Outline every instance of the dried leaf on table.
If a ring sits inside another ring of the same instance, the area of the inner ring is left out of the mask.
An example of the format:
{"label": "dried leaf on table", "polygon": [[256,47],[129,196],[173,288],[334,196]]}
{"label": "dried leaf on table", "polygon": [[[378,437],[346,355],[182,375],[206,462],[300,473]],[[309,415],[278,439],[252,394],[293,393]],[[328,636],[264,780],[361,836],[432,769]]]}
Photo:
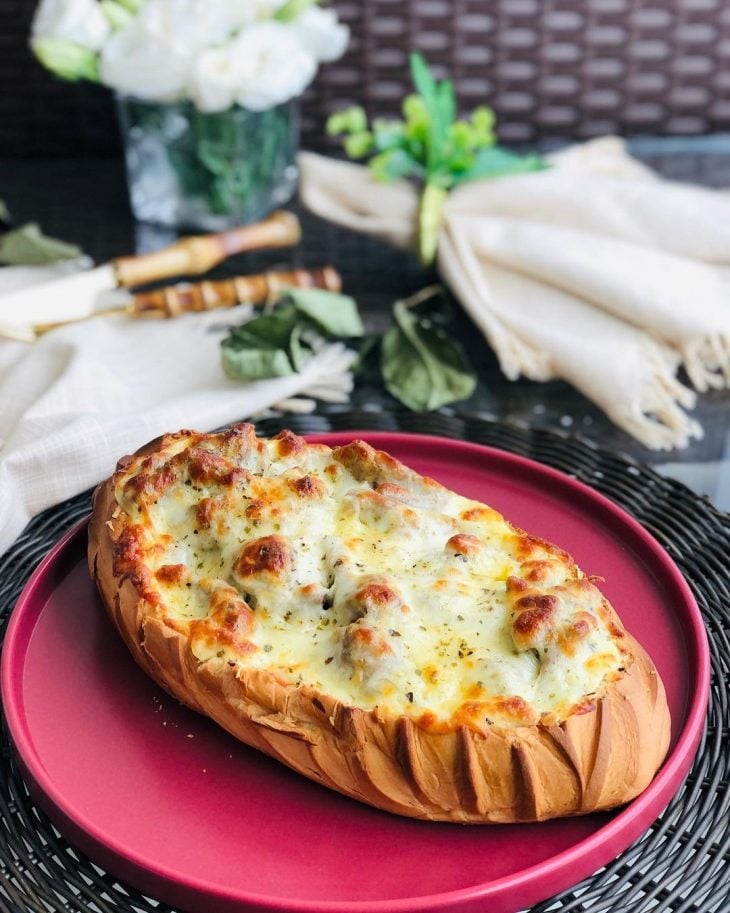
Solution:
{"label": "dried leaf on table", "polygon": [[[53,238],[44,235],[36,223],[29,223],[23,226],[0,235],[0,264],[7,265],[42,265],[80,256],[82,252],[78,246]],[[4,218],[1,210],[0,218]]]}
{"label": "dried leaf on table", "polygon": [[289,305],[260,316],[239,327],[234,328],[221,344],[222,363],[226,374],[233,379],[249,381],[293,374],[295,369],[288,354],[292,334],[297,322],[297,313],[293,306]]}
{"label": "dried leaf on table", "polygon": [[441,329],[435,327],[432,322],[411,312],[403,302],[396,302],[393,312],[395,322],[383,338],[381,360],[383,378],[388,392],[413,411],[431,411],[445,405],[468,398],[474,391],[476,384],[475,377],[460,346]]}
{"label": "dried leaf on table", "polygon": [[287,290],[287,300],[291,302],[299,313],[307,317],[317,325],[322,331],[331,336],[346,338],[358,337],[363,335],[364,330],[355,300],[350,296],[319,289],[302,288]]}
{"label": "dried leaf on table", "polygon": [[275,309],[252,320],[240,327],[234,328],[221,344],[223,368],[228,376],[238,380],[249,381],[295,373],[302,369],[326,339],[347,339],[362,336],[363,328],[356,302],[348,296],[319,289],[292,289],[287,290],[281,303]]}
{"label": "dried leaf on table", "polygon": [[222,347],[222,362],[226,374],[233,379],[250,381],[285,376],[295,372],[285,351],[273,348],[254,348],[246,347],[238,348],[228,345]]}

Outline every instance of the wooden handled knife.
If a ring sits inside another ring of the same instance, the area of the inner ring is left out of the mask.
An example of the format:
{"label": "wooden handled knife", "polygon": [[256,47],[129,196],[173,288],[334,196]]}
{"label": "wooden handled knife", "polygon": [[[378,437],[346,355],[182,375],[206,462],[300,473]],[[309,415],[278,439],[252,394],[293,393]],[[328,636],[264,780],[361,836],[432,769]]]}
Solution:
{"label": "wooden handled knife", "polygon": [[0,296],[0,324],[4,328],[82,319],[107,306],[109,293],[117,300],[115,290],[132,287],[167,278],[190,275],[201,275],[234,254],[264,249],[288,247],[297,244],[302,236],[299,221],[292,212],[278,211],[259,223],[246,225],[216,234],[182,238],[170,246],[152,253],[119,258],[90,270],[81,271]]}

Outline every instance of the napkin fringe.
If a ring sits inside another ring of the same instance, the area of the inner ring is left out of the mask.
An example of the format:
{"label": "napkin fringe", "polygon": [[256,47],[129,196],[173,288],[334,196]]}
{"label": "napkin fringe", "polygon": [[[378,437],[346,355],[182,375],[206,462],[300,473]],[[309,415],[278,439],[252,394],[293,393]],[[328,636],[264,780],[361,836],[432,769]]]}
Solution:
{"label": "napkin fringe", "polygon": [[709,389],[723,389],[730,386],[730,337],[726,334],[716,334],[708,337],[695,337],[684,343],[680,348],[683,364],[693,387],[700,392],[705,392]]}
{"label": "napkin fringe", "polygon": [[500,327],[500,333],[496,334],[487,334],[489,341],[497,355],[502,372],[509,380],[514,381],[523,376],[531,380],[543,382],[553,379],[555,375],[551,365],[551,358],[548,352],[537,349],[523,340],[512,330]]}
{"label": "napkin fringe", "polygon": [[683,408],[693,408],[696,402],[696,396],[694,392],[679,382],[674,375],[675,365],[659,351],[647,352],[647,370],[643,378],[644,382],[638,390],[638,396],[632,403],[629,411],[621,411],[612,415],[615,421],[649,448],[657,450],[669,450],[687,446],[692,439],[700,439],[704,436],[702,426],[685,412]]}

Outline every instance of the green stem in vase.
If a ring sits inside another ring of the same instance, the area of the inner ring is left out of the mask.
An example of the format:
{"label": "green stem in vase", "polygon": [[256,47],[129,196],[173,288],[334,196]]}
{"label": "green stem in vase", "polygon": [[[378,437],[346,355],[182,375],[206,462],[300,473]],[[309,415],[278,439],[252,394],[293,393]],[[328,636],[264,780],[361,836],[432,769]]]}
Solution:
{"label": "green stem in vase", "polygon": [[158,105],[128,98],[120,100],[120,115],[127,144],[127,159],[135,213],[144,220],[157,221],[157,213],[162,224],[198,225],[209,230],[231,223],[245,222],[261,216],[286,200],[293,190],[292,166],[294,162],[296,131],[294,101],[259,113],[235,106],[223,112],[203,113],[190,102]]}
{"label": "green stem in vase", "polygon": [[206,201],[214,213],[236,215],[248,210],[264,208],[264,200],[272,183],[285,165],[288,154],[287,142],[289,127],[289,114],[287,110],[274,108],[260,113],[236,109],[213,115],[195,113],[194,120],[196,160],[205,173]]}

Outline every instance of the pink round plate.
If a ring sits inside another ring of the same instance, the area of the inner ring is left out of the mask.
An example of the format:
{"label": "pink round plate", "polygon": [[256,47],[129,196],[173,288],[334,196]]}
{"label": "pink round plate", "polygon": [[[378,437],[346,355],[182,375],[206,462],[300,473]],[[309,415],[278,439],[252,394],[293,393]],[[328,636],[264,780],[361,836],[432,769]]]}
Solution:
{"label": "pink round plate", "polygon": [[647,791],[619,812],[527,825],[465,827],[416,821],[389,815],[328,791],[236,741],[209,721],[180,706],[139,671],[107,619],[85,568],[85,524],[68,534],[44,560],[24,590],[9,625],[3,654],[2,691],[8,724],[25,775],[36,798],[64,834],[106,870],[166,902],[193,913],[227,913],[244,910],[313,911],[468,911],[513,913],[579,882],[627,848],[662,812],[688,772],[700,738],[709,689],[709,657],[701,615],[682,576],[655,539],[612,502],[555,470],[503,452],[453,440],[363,431],[316,438],[334,446],[358,436],[461,493],[494,506],[516,524],[567,549],[586,572],[606,578],[602,588],[629,629],[650,652],[665,683],[674,725],[669,758]]}

